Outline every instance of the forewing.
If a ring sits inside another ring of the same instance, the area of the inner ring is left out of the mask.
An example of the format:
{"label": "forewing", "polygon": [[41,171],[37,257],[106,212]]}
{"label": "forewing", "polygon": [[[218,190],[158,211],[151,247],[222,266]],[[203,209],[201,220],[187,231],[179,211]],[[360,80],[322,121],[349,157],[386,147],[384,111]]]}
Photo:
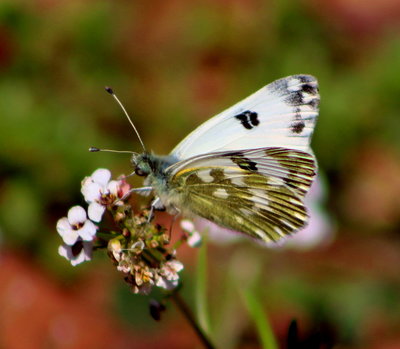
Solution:
{"label": "forewing", "polygon": [[275,241],[304,227],[308,218],[302,199],[309,188],[315,175],[315,164],[313,156],[304,152],[283,148],[266,148],[260,149],[210,154],[193,158],[174,165],[168,169],[170,189],[179,200],[180,206],[185,210],[210,220],[221,226],[243,233],[264,242]]}
{"label": "forewing", "polygon": [[180,160],[189,158],[193,156],[218,151],[271,147],[277,146],[310,152],[309,146],[318,113],[319,97],[317,80],[309,75],[295,75],[277,80],[261,89],[245,99],[212,118],[197,128],[175,147],[171,154]]}

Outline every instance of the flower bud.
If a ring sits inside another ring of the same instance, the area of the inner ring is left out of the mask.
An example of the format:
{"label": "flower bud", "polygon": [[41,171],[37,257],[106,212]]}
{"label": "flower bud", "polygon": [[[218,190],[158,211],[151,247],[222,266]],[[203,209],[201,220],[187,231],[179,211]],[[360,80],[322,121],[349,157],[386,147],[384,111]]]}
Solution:
{"label": "flower bud", "polygon": [[156,300],[152,299],[151,299],[149,303],[149,308],[150,314],[153,319],[157,321],[160,321],[161,319],[161,315],[166,309],[166,307],[161,303]]}

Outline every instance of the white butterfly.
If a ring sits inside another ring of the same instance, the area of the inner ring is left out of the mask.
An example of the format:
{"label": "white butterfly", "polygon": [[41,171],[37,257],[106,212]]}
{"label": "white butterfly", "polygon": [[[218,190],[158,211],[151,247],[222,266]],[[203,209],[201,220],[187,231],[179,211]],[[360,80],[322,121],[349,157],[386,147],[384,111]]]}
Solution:
{"label": "white butterfly", "polygon": [[152,204],[153,209],[165,208],[170,212],[201,216],[219,225],[242,233],[265,242],[275,241],[304,227],[307,221],[307,215],[303,200],[316,173],[316,163],[310,147],[310,141],[318,113],[319,97],[317,79],[308,75],[293,75],[273,82],[250,96],[207,121],[191,133],[173,149],[169,156],[162,157],[146,152],[142,154],[134,154],[131,160],[137,175],[146,177],[144,187],[136,190],[143,194],[153,194],[155,198]]}

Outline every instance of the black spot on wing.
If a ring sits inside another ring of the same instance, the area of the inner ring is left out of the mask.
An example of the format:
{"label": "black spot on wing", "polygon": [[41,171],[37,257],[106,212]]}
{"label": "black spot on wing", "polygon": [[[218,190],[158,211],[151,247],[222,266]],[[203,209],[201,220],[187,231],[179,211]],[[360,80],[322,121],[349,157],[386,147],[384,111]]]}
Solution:
{"label": "black spot on wing", "polygon": [[309,75],[294,75],[290,78],[293,78],[298,79],[301,83],[306,84],[316,84],[316,80],[313,76]]}
{"label": "black spot on wing", "polygon": [[303,130],[305,126],[305,123],[301,116],[301,110],[299,107],[295,107],[294,110],[293,109],[295,115],[294,116],[292,124],[290,126],[291,132],[296,134],[300,134]]}
{"label": "black spot on wing", "polygon": [[230,159],[233,162],[239,167],[244,170],[251,171],[258,171],[257,164],[257,163],[248,158],[247,158],[240,152],[232,152],[234,153],[230,153],[226,154]]}
{"label": "black spot on wing", "polygon": [[240,121],[244,128],[248,129],[252,129],[253,128],[250,124],[248,120],[247,116],[242,113],[235,116],[235,118],[239,120],[240,120]]}
{"label": "black spot on wing", "polygon": [[[290,105],[295,106],[308,105],[315,109],[318,107],[319,103],[318,86],[314,78],[310,76],[302,75],[295,75],[286,80],[286,88],[289,93],[284,101]],[[295,81],[294,85],[291,84]],[[296,87],[296,83],[299,85]]]}
{"label": "black spot on wing", "polygon": [[[314,93],[306,92],[306,91],[302,89],[298,91],[291,92],[285,100],[286,103],[292,106],[310,105],[314,110],[318,107],[319,103],[319,98],[316,94],[316,89],[310,85],[302,85],[304,86],[302,87],[307,86],[306,89],[308,89]],[[314,98],[309,98],[311,94]]]}
{"label": "black spot on wing", "polygon": [[319,105],[320,101],[319,98],[315,98],[310,101],[305,104],[311,105],[310,106],[314,109],[316,109]]}
{"label": "black spot on wing", "polygon": [[260,122],[258,118],[258,114],[254,112],[250,112],[249,116],[250,118],[250,123],[254,126],[260,125],[259,124]]}
{"label": "black spot on wing", "polygon": [[303,86],[302,84],[302,91],[309,94],[314,95],[317,93],[317,88],[312,86],[313,85],[308,84],[304,84]]}
{"label": "black spot on wing", "polygon": [[291,126],[291,131],[294,133],[298,134],[302,132],[305,126],[305,123],[302,121],[296,121],[298,122],[294,122]]}
{"label": "black spot on wing", "polygon": [[252,129],[253,127],[258,126],[260,122],[259,123],[258,115],[256,112],[250,111],[248,110],[236,115],[235,114],[235,118],[240,121],[244,128],[248,129]]}

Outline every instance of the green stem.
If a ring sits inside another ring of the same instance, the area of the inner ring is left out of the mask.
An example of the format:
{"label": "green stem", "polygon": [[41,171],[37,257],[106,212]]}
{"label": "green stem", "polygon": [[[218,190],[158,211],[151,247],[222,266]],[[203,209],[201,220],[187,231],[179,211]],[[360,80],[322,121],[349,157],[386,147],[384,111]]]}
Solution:
{"label": "green stem", "polygon": [[173,292],[171,296],[171,298],[177,307],[182,313],[194,330],[203,344],[205,348],[210,349],[215,349],[215,347],[210,341],[205,334],[196,321],[194,316],[192,312],[186,303],[180,295],[178,290],[178,292]]}

